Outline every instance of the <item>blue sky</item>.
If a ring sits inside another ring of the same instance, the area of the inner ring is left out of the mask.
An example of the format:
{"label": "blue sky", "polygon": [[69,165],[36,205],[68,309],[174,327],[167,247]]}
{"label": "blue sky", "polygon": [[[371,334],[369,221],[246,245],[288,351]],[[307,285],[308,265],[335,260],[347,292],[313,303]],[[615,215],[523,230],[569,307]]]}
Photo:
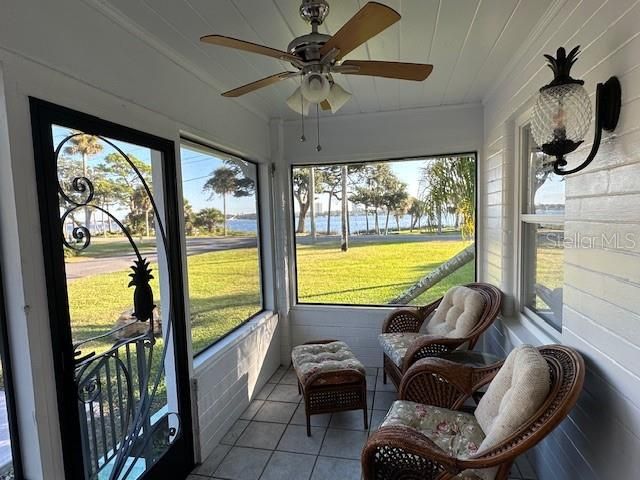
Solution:
{"label": "blue sky", "polygon": [[[191,204],[194,210],[197,211],[203,208],[209,208],[213,207],[222,211],[223,207],[222,197],[216,195],[209,200],[209,194],[203,192],[203,187],[207,180],[215,169],[224,166],[223,159],[211,153],[205,153],[201,151],[183,146],[181,148],[181,157],[183,188],[183,195]],[[237,198],[230,195],[227,199],[227,214],[248,214],[256,212],[255,196]]]}
{"label": "blue sky", "polygon": [[[184,196],[191,204],[195,211],[205,208],[213,207],[223,211],[222,198],[216,195],[213,199],[209,200],[207,195],[201,190],[214,169],[224,165],[222,158],[183,146],[181,150],[181,157]],[[255,197],[245,197],[241,198],[229,197],[227,201],[227,214],[255,213]],[[111,140],[126,153],[134,156],[147,164],[151,164],[151,149],[119,141]],[[117,151],[105,143],[102,151],[98,154],[90,157],[88,161],[89,167],[94,167],[101,163],[106,156]],[[56,147],[71,132],[68,128],[53,126],[53,142]],[[117,210],[116,216],[123,216],[126,212]],[[78,160],[81,156],[75,155]]]}

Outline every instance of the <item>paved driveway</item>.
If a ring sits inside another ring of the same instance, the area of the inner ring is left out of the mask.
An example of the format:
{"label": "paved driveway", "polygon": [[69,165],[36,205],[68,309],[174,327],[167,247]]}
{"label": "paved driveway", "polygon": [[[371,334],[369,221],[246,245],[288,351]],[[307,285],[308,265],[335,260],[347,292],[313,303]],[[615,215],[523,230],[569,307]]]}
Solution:
{"label": "paved driveway", "polygon": [[[134,254],[119,255],[76,261],[68,263],[65,265],[68,280],[72,280],[103,273],[116,272],[126,270],[131,266],[136,258]],[[187,240],[187,255],[191,255],[216,251],[240,248],[255,247],[258,240],[254,237],[229,237],[227,238],[199,238]],[[151,262],[157,261],[157,255],[155,251],[143,253],[143,257],[145,257]]]}

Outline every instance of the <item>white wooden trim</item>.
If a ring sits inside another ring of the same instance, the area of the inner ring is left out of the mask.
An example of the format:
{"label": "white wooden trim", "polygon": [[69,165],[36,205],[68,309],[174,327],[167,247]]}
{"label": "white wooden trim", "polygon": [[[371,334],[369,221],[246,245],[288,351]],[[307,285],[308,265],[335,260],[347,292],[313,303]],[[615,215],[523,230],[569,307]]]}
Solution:
{"label": "white wooden trim", "polygon": [[562,215],[526,214],[520,214],[520,222],[523,223],[548,224],[557,225],[564,225],[565,221],[565,217]]}
{"label": "white wooden trim", "polygon": [[513,223],[513,263],[514,267],[513,276],[513,290],[515,301],[515,315],[523,321],[527,320],[529,324],[534,325],[544,332],[546,336],[559,341],[561,333],[525,304],[524,271],[524,265],[523,258],[525,253],[523,243],[524,239],[523,230],[524,224],[543,224],[565,226],[565,215],[524,214],[524,193],[529,184],[524,165],[524,152],[525,140],[523,136],[523,129],[530,124],[533,109],[529,109],[516,118],[514,134],[516,145],[514,159],[513,203],[514,209],[511,219]]}

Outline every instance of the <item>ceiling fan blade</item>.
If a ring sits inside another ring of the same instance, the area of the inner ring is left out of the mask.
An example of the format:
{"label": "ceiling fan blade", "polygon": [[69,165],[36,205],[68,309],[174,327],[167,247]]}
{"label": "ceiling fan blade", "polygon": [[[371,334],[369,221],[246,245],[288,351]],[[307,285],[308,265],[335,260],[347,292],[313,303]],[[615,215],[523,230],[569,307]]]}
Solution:
{"label": "ceiling fan blade", "polygon": [[202,42],[249,52],[267,56],[281,60],[297,63],[301,63],[301,59],[298,57],[287,52],[275,49],[261,45],[229,37],[218,35],[207,35],[200,38]]}
{"label": "ceiling fan blade", "polygon": [[329,102],[326,100],[324,100],[324,101],[320,103],[320,107],[325,111],[331,110],[331,106]]}
{"label": "ceiling fan blade", "polygon": [[320,54],[323,56],[331,52],[334,48],[340,50],[335,59],[340,59],[367,41],[398,21],[402,18],[396,11],[385,5],[375,2],[369,2],[361,9],[326,42],[320,50]]}
{"label": "ceiling fan blade", "polygon": [[363,75],[405,80],[422,81],[426,79],[431,73],[434,65],[399,62],[375,61],[369,61],[349,60],[343,62],[333,70],[339,73],[342,68],[345,74]]}
{"label": "ceiling fan blade", "polygon": [[238,97],[262,88],[276,83],[300,74],[297,72],[282,72],[277,74],[267,77],[245,85],[223,93],[222,96],[229,97]]}

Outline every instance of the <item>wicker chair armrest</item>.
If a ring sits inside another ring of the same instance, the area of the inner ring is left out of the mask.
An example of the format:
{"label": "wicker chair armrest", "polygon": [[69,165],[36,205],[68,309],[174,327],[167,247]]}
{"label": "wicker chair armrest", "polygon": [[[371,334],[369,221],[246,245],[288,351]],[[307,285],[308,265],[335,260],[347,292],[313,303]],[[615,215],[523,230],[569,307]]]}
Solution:
{"label": "wicker chair armrest", "polygon": [[410,344],[404,356],[402,370],[407,371],[409,367],[419,360],[425,358],[439,357],[443,354],[454,350],[467,342],[468,338],[453,338],[430,335],[426,335],[417,338]]}
{"label": "wicker chair armrest", "polygon": [[437,358],[420,359],[408,369],[404,375],[399,390],[399,399],[455,410],[461,408],[466,399],[470,397],[474,390],[474,368],[469,366]]}
{"label": "wicker chair armrest", "polygon": [[423,317],[425,319],[429,317],[437,308],[439,306],[443,299],[443,297],[441,297],[431,303],[417,308],[419,315]]}
{"label": "wicker chair armrest", "polygon": [[[401,462],[404,458],[416,456],[423,460],[421,468],[427,472],[429,476],[423,478],[434,479],[444,472],[455,475],[462,471],[457,459],[449,455],[432,441],[415,430],[404,426],[387,426],[379,429],[371,435],[363,449],[361,457],[364,479],[369,480],[381,477],[374,477],[376,458],[384,458],[384,462],[393,462],[394,453],[398,456],[397,460]],[[402,468],[408,467],[403,461]]]}
{"label": "wicker chair armrest", "polygon": [[304,381],[304,387],[327,385],[348,384],[361,382],[365,380],[365,374],[356,369],[343,369],[334,371],[316,372],[308,376]]}
{"label": "wicker chair armrest", "polygon": [[418,332],[424,320],[424,318],[420,316],[417,309],[404,308],[393,311],[385,320],[382,327],[382,333]]}
{"label": "wicker chair armrest", "polygon": [[417,307],[406,307],[393,311],[384,321],[381,333],[418,332],[424,322],[436,309],[442,299],[441,298],[425,306]]}

